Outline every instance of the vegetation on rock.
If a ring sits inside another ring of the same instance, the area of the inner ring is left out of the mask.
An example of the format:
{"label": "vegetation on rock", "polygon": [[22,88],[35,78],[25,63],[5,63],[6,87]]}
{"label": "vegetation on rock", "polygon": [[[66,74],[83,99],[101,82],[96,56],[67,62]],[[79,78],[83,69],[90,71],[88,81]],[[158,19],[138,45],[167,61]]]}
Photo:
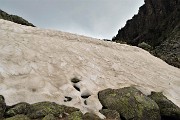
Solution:
{"label": "vegetation on rock", "polygon": [[2,19],[10,21],[23,25],[35,27],[32,23],[30,23],[26,20],[21,17],[20,17],[16,15],[9,15],[9,14],[5,12],[0,9],[0,19]]}
{"label": "vegetation on rock", "polygon": [[122,118],[126,120],[160,120],[160,114],[158,105],[152,100],[146,96],[141,92],[133,87],[125,87],[127,88],[117,89],[108,89],[101,91],[98,93],[99,99],[101,103],[105,108],[113,110],[117,110]]}
{"label": "vegetation on rock", "polygon": [[149,97],[157,103],[160,109],[161,116],[163,120],[180,120],[180,108],[177,106],[171,101],[166,98],[168,97],[166,97],[160,92],[152,92],[151,95],[147,96]]}

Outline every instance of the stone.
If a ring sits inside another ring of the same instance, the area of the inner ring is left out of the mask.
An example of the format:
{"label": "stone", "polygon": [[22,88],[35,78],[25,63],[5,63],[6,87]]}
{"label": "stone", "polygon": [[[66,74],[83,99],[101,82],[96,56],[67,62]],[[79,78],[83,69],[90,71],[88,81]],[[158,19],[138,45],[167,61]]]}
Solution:
{"label": "stone", "polygon": [[4,97],[1,95],[0,96],[0,119],[3,118],[6,108],[6,105]]}
{"label": "stone", "polygon": [[100,114],[101,112],[104,116],[105,114],[106,120],[121,120],[119,113],[115,110],[106,109],[102,109],[101,111],[100,109]]}
{"label": "stone", "polygon": [[10,117],[20,114],[27,114],[27,113],[30,108],[30,104],[28,103],[23,102],[19,103],[10,107],[6,110],[5,116],[8,117],[6,116]]}
{"label": "stone", "polygon": [[32,119],[42,118],[49,114],[51,114],[55,116],[55,117],[59,117],[60,115],[64,113],[64,106],[59,105],[53,102],[49,102],[45,101],[47,102],[41,102],[33,104],[30,106],[30,110],[29,110],[27,115]]}
{"label": "stone", "polygon": [[82,112],[78,111],[74,111],[76,112],[73,112],[69,115],[67,120],[82,120],[82,116],[83,116]]}
{"label": "stone", "polygon": [[42,120],[57,120],[55,116],[53,114],[49,114],[45,116]]}
{"label": "stone", "polygon": [[102,120],[99,118],[100,117],[92,113],[87,112],[87,114],[86,112],[83,116],[83,120]]}
{"label": "stone", "polygon": [[151,92],[151,95],[147,96],[149,97],[157,103],[160,109],[160,113],[163,120],[180,120],[180,108],[177,106],[171,101],[167,99],[168,98],[164,96],[162,92]]}
{"label": "stone", "polygon": [[160,113],[158,105],[152,100],[146,96],[140,91],[133,87],[125,87],[127,88],[117,89],[106,89],[99,92],[98,95],[100,101],[104,108],[105,108],[118,111],[119,115],[120,113],[121,118],[128,120],[160,120]]}

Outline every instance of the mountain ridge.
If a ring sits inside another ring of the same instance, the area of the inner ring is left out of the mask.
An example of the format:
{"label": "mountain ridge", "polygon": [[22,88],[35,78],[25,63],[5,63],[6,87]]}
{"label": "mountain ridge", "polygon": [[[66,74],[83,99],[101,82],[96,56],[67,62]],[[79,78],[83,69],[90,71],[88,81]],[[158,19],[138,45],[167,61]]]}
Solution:
{"label": "mountain ridge", "polygon": [[32,23],[30,23],[26,20],[21,17],[20,17],[16,15],[11,15],[0,9],[0,19],[2,19],[10,21],[23,25],[35,27]]}
{"label": "mountain ridge", "polygon": [[125,42],[128,44],[141,47],[141,43],[146,43],[151,48],[147,50],[154,55],[162,59],[167,62],[167,63],[176,67],[180,68],[180,15],[180,0],[145,0],[145,4],[139,8],[139,10],[138,14],[133,16],[131,20],[128,20],[125,26],[119,30],[117,35],[112,39],[112,41],[119,42]]}

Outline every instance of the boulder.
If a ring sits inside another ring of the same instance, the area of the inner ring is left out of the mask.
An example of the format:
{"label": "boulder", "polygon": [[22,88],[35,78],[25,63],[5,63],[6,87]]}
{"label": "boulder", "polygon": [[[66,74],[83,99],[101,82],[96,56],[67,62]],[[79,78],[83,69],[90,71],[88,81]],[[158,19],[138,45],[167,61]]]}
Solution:
{"label": "boulder", "polygon": [[6,117],[10,117],[20,114],[27,114],[29,109],[30,109],[30,104],[23,102],[21,103],[19,103],[10,107],[6,110],[5,115]]}
{"label": "boulder", "polygon": [[83,116],[82,112],[78,111],[74,111],[76,112],[72,112],[67,118],[67,120],[82,120],[82,116]]}
{"label": "boulder", "polygon": [[119,113],[115,110],[103,109],[99,111],[101,112],[99,113],[102,113],[104,116],[105,114],[106,120],[121,120]]}
{"label": "boulder", "polygon": [[92,113],[87,112],[87,114],[86,112],[83,116],[83,120],[101,120],[98,116]]}
{"label": "boulder", "polygon": [[117,110],[122,118],[126,120],[160,120],[160,113],[158,105],[152,100],[146,96],[140,91],[133,87],[125,87],[127,88],[117,89],[106,89],[99,92],[98,95],[100,101],[104,108],[115,110]]}
{"label": "boulder", "polygon": [[3,118],[6,108],[6,105],[4,97],[1,95],[0,96],[0,119]]}
{"label": "boulder", "polygon": [[40,102],[38,103],[33,104],[30,106],[30,110],[29,110],[27,115],[32,119],[42,118],[49,114],[51,114],[55,116],[55,117],[59,117],[62,113],[63,115],[64,110],[64,106],[59,105],[53,102]]}
{"label": "boulder", "polygon": [[147,96],[149,97],[157,103],[160,109],[160,113],[163,120],[180,120],[180,108],[177,106],[171,101],[166,98],[168,97],[166,97],[161,93],[163,92],[151,92],[151,95]]}

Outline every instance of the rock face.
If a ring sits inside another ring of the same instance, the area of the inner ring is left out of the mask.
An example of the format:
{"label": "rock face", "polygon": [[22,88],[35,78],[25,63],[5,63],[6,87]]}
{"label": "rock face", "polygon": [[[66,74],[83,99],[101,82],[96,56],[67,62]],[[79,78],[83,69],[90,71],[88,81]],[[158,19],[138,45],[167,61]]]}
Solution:
{"label": "rock face", "polygon": [[9,15],[9,14],[5,12],[0,9],[0,19],[2,19],[10,21],[23,25],[35,27],[32,23],[30,23],[26,20],[21,17],[20,17],[16,15]]}
{"label": "rock face", "polygon": [[157,103],[160,109],[160,113],[161,113],[162,120],[180,120],[180,108],[173,103],[164,96],[161,92],[157,93],[156,92],[152,92],[151,95],[147,96],[149,97]]}
{"label": "rock face", "polygon": [[159,108],[157,104],[152,100],[146,96],[142,94],[143,93],[133,87],[125,87],[127,88],[117,89],[108,89],[101,91],[98,93],[99,99],[101,103],[105,108],[109,109],[116,110],[119,112],[120,116],[126,120],[161,120]]}
{"label": "rock face", "polygon": [[6,105],[4,97],[1,95],[0,96],[0,119],[3,117],[6,109]]}
{"label": "rock face", "polygon": [[149,50],[152,54],[159,57],[164,60],[168,63],[175,66],[180,68],[180,15],[180,0],[145,0],[145,4],[139,8],[139,10],[138,14],[134,16],[131,20],[128,20],[124,28],[123,28],[119,30],[117,35],[113,38],[113,41],[120,42],[125,42],[128,44],[137,46],[143,42],[146,43],[152,47],[152,50]]}

